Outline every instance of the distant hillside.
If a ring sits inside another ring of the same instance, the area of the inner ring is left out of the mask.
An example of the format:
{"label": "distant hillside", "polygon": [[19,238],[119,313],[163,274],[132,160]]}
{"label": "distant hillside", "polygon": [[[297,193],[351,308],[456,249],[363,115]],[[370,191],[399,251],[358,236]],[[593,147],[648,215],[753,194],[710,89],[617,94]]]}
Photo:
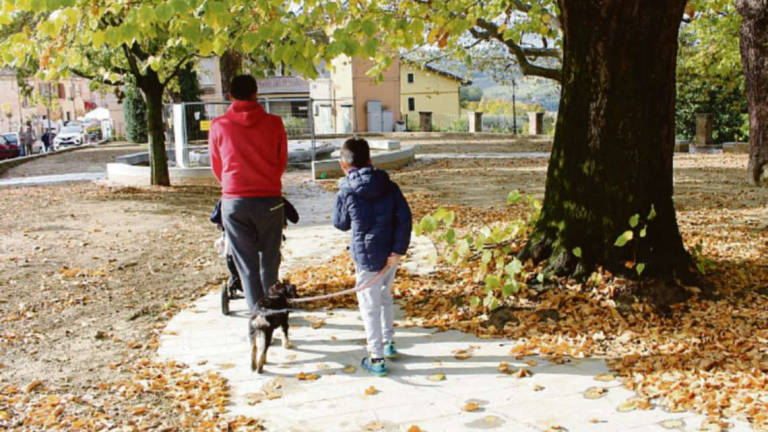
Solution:
{"label": "distant hillside", "polygon": [[[554,81],[537,77],[520,77],[515,79],[516,83],[515,96],[517,101],[522,102],[540,104],[547,111],[558,111],[560,95],[560,87]],[[512,100],[512,85],[500,84],[489,78],[485,77],[482,73],[478,73],[472,79],[472,86],[481,88],[483,91],[483,97],[493,99]]]}
{"label": "distant hillside", "polygon": [[548,111],[557,111],[559,106],[560,88],[558,84],[551,80],[538,77],[525,77],[517,70],[504,72],[504,80],[496,79],[494,71],[486,70],[471,70],[463,62],[450,59],[442,59],[431,64],[435,67],[467,78],[472,81],[471,87],[482,89],[484,98],[508,100],[512,101],[512,87],[510,83],[514,79],[516,83],[516,100],[520,102],[538,104]]}

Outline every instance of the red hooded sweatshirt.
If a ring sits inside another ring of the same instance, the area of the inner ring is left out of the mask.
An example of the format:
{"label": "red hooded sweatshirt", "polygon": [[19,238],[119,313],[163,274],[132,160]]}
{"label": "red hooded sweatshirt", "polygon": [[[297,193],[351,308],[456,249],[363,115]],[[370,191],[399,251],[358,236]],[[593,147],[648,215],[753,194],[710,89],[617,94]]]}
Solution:
{"label": "red hooded sweatshirt", "polygon": [[280,197],[282,193],[281,177],[285,169],[287,161],[287,138],[282,119],[278,116],[269,114],[255,101],[233,101],[225,114],[213,120],[209,133],[209,150],[212,169],[222,186],[222,198],[269,197]]}

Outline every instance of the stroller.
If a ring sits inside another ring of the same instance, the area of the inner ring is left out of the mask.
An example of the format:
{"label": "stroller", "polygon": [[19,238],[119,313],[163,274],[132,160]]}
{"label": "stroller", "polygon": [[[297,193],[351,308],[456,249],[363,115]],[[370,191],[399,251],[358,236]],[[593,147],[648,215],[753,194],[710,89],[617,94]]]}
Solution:
{"label": "stroller", "polygon": [[[230,275],[227,281],[222,285],[221,292],[221,310],[224,315],[229,315],[230,311],[229,306],[230,301],[244,298],[244,294],[241,281],[223,225],[221,210],[221,199],[216,204],[210,216],[210,221],[216,225],[218,229],[222,232],[222,236],[216,242],[216,247],[221,257],[225,257],[228,270]],[[287,227],[288,222],[295,224],[299,222],[299,215],[295,207],[283,196],[285,220],[283,228]],[[283,233],[283,241],[285,241],[285,236]]]}

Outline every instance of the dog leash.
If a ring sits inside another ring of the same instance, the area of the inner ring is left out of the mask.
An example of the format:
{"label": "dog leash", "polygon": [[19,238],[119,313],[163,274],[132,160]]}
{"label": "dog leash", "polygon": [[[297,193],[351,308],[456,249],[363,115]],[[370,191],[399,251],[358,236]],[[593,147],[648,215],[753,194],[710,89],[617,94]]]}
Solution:
{"label": "dog leash", "polygon": [[381,270],[369,281],[362,285],[337,292],[309,297],[305,297],[294,299],[288,299],[289,303],[302,303],[326,299],[362,291],[368,289],[388,271],[391,267],[388,265]]}
{"label": "dog leash", "polygon": [[[303,303],[331,298],[362,291],[368,289],[388,271],[392,267],[388,265],[381,270],[369,281],[364,284],[351,288],[333,293],[295,299],[288,299],[288,303]],[[277,310],[267,309],[262,311],[261,315],[267,316],[299,310],[301,309],[285,308],[287,309],[275,309]]]}

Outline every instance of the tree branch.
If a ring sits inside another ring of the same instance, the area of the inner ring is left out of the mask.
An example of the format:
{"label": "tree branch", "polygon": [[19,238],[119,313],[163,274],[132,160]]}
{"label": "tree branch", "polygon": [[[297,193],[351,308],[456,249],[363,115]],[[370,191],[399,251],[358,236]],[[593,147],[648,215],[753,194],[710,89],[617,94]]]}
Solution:
{"label": "tree branch", "polygon": [[194,57],[194,54],[188,54],[181,59],[175,66],[172,73],[161,83],[164,88],[181,70],[182,66],[186,64],[187,61]]}
{"label": "tree branch", "polygon": [[98,82],[105,85],[114,86],[121,86],[125,84],[122,80],[118,81],[114,81],[102,78],[93,74],[89,74],[85,72],[78,69],[69,67],[68,70],[75,75],[79,77]]}
{"label": "tree branch", "polygon": [[[483,31],[471,27],[470,32],[474,37],[486,40],[494,39],[504,44],[507,48],[515,57],[521,70],[524,75],[533,75],[551,79],[560,82],[561,78],[561,70],[539,66],[532,63],[528,60],[528,55],[539,56],[559,57],[559,52],[550,48],[537,48],[531,47],[523,48],[511,40],[504,38],[497,25],[480,18],[476,21],[476,26],[482,29]],[[552,51],[558,53],[553,55]]]}

